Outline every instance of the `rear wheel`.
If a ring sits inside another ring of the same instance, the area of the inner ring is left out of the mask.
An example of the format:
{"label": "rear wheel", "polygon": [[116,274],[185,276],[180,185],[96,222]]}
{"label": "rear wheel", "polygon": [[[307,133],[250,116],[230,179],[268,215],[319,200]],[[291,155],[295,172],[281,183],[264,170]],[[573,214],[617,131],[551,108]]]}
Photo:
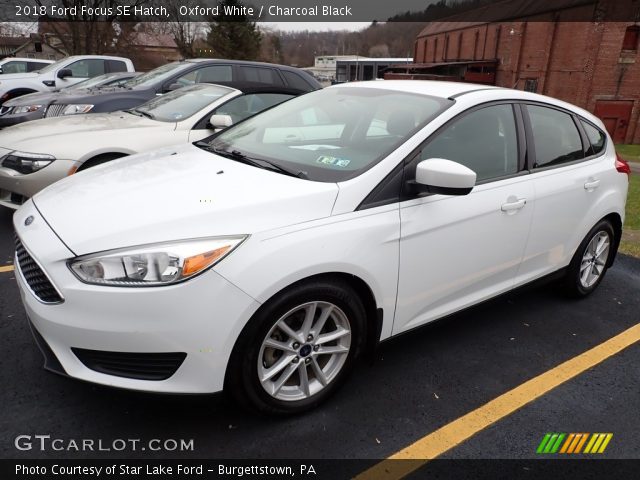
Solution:
{"label": "rear wheel", "polygon": [[586,236],[577,250],[569,266],[565,279],[565,289],[570,295],[578,297],[585,297],[594,291],[603,279],[610,264],[610,260],[614,254],[615,242],[615,235],[613,227],[609,221],[603,220],[596,225]]}
{"label": "rear wheel", "polygon": [[252,320],[241,336],[234,350],[227,374],[227,386],[236,399],[246,405],[261,412],[275,414],[294,414],[313,408],[330,396],[339,386],[353,367],[353,363],[362,349],[365,310],[356,292],[344,283],[311,282],[298,285],[284,292],[264,306]]}

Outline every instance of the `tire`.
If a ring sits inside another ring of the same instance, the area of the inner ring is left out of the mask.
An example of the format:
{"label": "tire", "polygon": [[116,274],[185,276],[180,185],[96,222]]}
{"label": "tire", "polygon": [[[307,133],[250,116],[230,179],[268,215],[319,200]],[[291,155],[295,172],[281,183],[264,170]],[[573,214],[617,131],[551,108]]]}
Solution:
{"label": "tire", "polygon": [[287,415],[300,413],[314,408],[333,394],[345,380],[363,349],[365,334],[365,308],[357,294],[346,282],[338,281],[317,280],[297,284],[279,294],[260,308],[243,331],[235,346],[227,369],[225,390],[244,406],[262,413],[274,415]]}
{"label": "tire", "polygon": [[604,277],[611,262],[612,257],[615,253],[615,234],[612,224],[604,219],[592,228],[580,244],[567,270],[564,280],[565,292],[571,296],[579,298],[586,297],[596,289]]}

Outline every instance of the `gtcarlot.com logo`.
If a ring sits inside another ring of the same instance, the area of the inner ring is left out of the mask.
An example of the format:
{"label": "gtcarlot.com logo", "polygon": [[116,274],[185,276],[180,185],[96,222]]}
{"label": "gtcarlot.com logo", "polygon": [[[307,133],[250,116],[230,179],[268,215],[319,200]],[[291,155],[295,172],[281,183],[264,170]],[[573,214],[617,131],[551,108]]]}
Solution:
{"label": "gtcarlot.com logo", "polygon": [[37,450],[42,451],[90,451],[94,452],[147,451],[194,451],[194,439],[154,439],[144,440],[137,438],[119,438],[107,440],[103,439],[70,439],[56,438],[49,435],[18,435],[13,442],[16,450],[25,451]]}
{"label": "gtcarlot.com logo", "polygon": [[535,452],[539,454],[602,454],[605,450],[613,437],[613,433],[546,433]]}

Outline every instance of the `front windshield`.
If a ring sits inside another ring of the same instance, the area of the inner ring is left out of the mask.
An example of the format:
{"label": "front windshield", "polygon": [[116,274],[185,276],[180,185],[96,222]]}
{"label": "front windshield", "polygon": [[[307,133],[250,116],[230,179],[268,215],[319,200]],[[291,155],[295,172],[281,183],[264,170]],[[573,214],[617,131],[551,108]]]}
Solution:
{"label": "front windshield", "polygon": [[216,85],[206,84],[198,84],[191,86],[182,88],[166,94],[156,97],[142,105],[132,110],[132,112],[142,113],[155,120],[167,122],[175,122],[188,118],[220,98],[235,91],[234,89]]}
{"label": "front windshield", "polygon": [[63,64],[73,57],[67,57],[48,65],[42,69],[38,70],[38,73],[46,73],[50,71],[56,70],[58,68]]}
{"label": "front windshield", "polygon": [[452,101],[420,94],[408,93],[379,88],[359,87],[336,87],[313,92],[291,100],[253,117],[215,136],[210,142],[210,146],[216,149],[239,153],[255,159],[264,159],[292,170],[305,172],[310,180],[329,182],[343,181],[357,176],[384,158],[450,105]]}
{"label": "front windshield", "polygon": [[155,83],[171,76],[177,71],[188,68],[189,64],[178,62],[174,62],[159,67],[142,74],[123,83],[123,87],[129,88],[144,87]]}

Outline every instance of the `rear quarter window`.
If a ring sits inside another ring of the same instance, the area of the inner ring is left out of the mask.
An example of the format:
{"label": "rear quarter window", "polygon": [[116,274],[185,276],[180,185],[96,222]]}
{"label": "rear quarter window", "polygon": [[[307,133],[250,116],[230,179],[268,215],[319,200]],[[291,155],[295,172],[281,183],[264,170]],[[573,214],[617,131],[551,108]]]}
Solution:
{"label": "rear quarter window", "polygon": [[581,121],[582,126],[589,140],[590,144],[590,155],[596,155],[602,152],[605,148],[606,139],[606,135],[600,130],[589,123],[582,120]]}
{"label": "rear quarter window", "polygon": [[261,83],[271,85],[282,85],[284,84],[277,71],[271,68],[256,67],[248,66],[241,66],[240,70],[244,80],[245,81],[253,83]]}
{"label": "rear quarter window", "polygon": [[285,70],[281,71],[287,82],[290,87],[305,91],[309,91],[313,90],[310,84],[301,76],[296,73]]}

